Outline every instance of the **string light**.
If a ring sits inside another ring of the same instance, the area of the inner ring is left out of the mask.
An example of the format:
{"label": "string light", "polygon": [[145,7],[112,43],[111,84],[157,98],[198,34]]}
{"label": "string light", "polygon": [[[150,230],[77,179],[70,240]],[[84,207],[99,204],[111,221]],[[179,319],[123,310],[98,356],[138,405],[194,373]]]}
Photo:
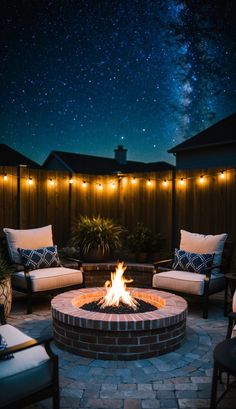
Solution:
{"label": "string light", "polygon": [[[235,168],[230,168],[226,170],[219,170],[215,173],[211,173],[198,176],[196,175],[184,177],[178,177],[175,179],[171,178],[167,179],[163,179],[156,177],[153,178],[153,180],[149,178],[132,176],[121,174],[123,175],[117,174],[117,179],[108,181],[108,185],[113,189],[117,188],[118,182],[121,181],[125,186],[128,181],[134,185],[142,181],[146,184],[147,187],[153,186],[153,182],[160,181],[163,187],[167,187],[171,181],[175,180],[178,181],[179,186],[183,186],[186,185],[187,180],[196,180],[202,185],[207,181],[207,177],[209,178],[217,176],[219,180],[226,180],[227,172],[231,171],[235,172],[236,170]],[[10,175],[6,173],[2,173],[2,178],[4,182],[8,181],[9,176],[15,176],[18,178],[20,177],[15,175]],[[36,182],[31,176],[25,179],[30,186]],[[48,178],[48,182],[50,186],[54,186],[56,184],[56,180],[52,178]],[[95,183],[98,190],[103,190],[105,186],[101,183]],[[87,187],[89,182],[82,180],[81,183],[83,188]],[[68,179],[69,184],[75,183],[75,178],[74,180],[72,177]]]}

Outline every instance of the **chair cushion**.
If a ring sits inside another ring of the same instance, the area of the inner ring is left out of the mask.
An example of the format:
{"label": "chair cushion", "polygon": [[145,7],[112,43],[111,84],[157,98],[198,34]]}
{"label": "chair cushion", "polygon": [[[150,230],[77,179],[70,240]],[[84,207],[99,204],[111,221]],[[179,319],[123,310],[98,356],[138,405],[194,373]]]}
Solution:
{"label": "chair cushion", "polygon": [[21,256],[17,250],[18,248],[29,249],[35,249],[43,247],[53,246],[52,231],[52,227],[53,226],[49,225],[44,227],[33,229],[20,230],[5,228],[3,230],[6,235],[9,253],[12,262],[17,263],[21,263]]}
{"label": "chair cushion", "polygon": [[187,252],[183,250],[175,249],[174,260],[172,267],[173,269],[178,270],[198,273],[203,274],[205,274],[207,269],[212,266],[212,265],[214,254],[200,254]]}
{"label": "chair cushion", "polygon": [[[43,291],[52,289],[61,288],[73,285],[78,285],[82,284],[83,280],[83,276],[81,271],[69,268],[61,267],[57,267],[53,268],[49,268],[30,271],[29,274],[31,279],[32,287],[33,292]],[[15,286],[22,289],[26,289],[26,282],[24,272],[19,272],[12,275],[12,281],[13,287]]]}
{"label": "chair cushion", "polygon": [[18,248],[18,251],[21,257],[22,264],[27,267],[28,267],[32,270],[33,269],[47,268],[52,267],[56,267],[60,266],[60,262],[57,249],[57,246],[53,246],[49,247],[44,247],[37,249],[33,250],[25,249]]}
{"label": "chair cushion", "polygon": [[[3,406],[37,391],[50,384],[51,380],[51,367],[49,358],[43,346],[35,346],[26,350],[14,353],[14,359],[0,361],[0,406]],[[6,340],[8,346],[11,346],[31,340],[31,338],[16,328],[8,324],[0,326],[0,331]]]}
{"label": "chair cushion", "polygon": [[233,337],[231,338],[236,337],[236,325],[235,325],[232,330],[232,331],[231,337]]}
{"label": "chair cushion", "polygon": [[[156,288],[167,290],[180,292],[188,294],[203,295],[204,289],[204,280],[205,276],[204,274],[200,274],[182,271],[175,270],[171,270],[160,273],[154,274],[153,279],[153,287]],[[225,280],[224,275],[222,274],[216,277],[214,276],[211,278],[209,286],[209,292],[219,290],[224,288]]]}
{"label": "chair cushion", "polygon": [[220,265],[222,258],[222,254],[224,247],[224,245],[228,235],[226,233],[217,235],[207,235],[195,233],[191,233],[185,230],[181,230],[181,234],[180,249],[188,252],[197,253],[203,253],[214,254],[212,266],[213,267],[212,274],[214,275],[219,273],[219,268],[213,268]]}

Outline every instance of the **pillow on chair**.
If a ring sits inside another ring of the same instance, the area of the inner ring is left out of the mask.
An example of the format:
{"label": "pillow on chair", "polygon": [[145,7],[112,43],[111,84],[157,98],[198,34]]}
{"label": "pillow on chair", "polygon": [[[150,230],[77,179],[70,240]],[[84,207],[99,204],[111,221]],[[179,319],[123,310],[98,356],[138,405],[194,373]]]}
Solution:
{"label": "pillow on chair", "polygon": [[175,249],[174,261],[172,266],[174,270],[186,271],[191,272],[195,272],[201,274],[205,274],[207,268],[211,267],[213,262],[214,254],[200,254],[187,252],[183,250]]}
{"label": "pillow on chair", "polygon": [[57,250],[57,246],[52,246],[50,247],[46,247],[30,250],[32,249],[24,249],[18,248],[18,251],[21,257],[21,263],[25,266],[32,270],[37,269],[56,267],[60,266],[60,262]]}
{"label": "pillow on chair", "polygon": [[[201,254],[214,254],[213,262],[212,267],[220,266],[221,262],[224,245],[228,235],[226,233],[217,235],[207,235],[195,233],[191,233],[185,230],[181,230],[181,234],[180,249],[185,251],[190,252]],[[219,268],[215,268],[211,271],[213,275],[219,273]]]}
{"label": "pillow on chair", "polygon": [[3,230],[6,236],[10,258],[13,263],[21,263],[21,258],[17,248],[31,249],[35,249],[43,247],[53,246],[52,230],[52,226],[49,225],[44,227],[33,229],[20,230],[5,228]]}
{"label": "pillow on chair", "polygon": [[[0,334],[0,350],[3,351],[8,347],[6,346],[8,346],[6,341],[4,337]],[[14,358],[14,355],[12,353],[8,353],[8,354],[1,357],[0,358],[0,362],[1,360],[5,360],[9,359]]]}

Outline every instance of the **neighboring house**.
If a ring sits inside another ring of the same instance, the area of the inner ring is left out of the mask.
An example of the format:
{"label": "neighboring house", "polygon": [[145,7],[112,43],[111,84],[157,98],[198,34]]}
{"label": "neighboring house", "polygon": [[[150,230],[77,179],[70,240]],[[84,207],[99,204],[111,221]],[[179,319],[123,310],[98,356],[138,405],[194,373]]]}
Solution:
{"label": "neighboring house", "polygon": [[189,169],[221,167],[223,168],[236,166],[236,112],[230,116],[220,121],[196,135],[190,138],[169,150],[167,152],[172,153],[176,156],[176,169]]}
{"label": "neighboring house", "polygon": [[14,149],[9,146],[5,144],[0,144],[0,166],[21,166],[19,165],[26,166],[32,168],[40,168],[40,165]]}
{"label": "neighboring house", "polygon": [[44,169],[57,170],[65,170],[74,173],[91,174],[106,175],[104,174],[126,173],[151,172],[174,169],[174,166],[166,162],[157,162],[147,163],[135,161],[128,161],[126,157],[127,153],[127,149],[124,149],[122,145],[120,145],[114,150],[115,154],[115,159],[69,152],[56,151],[52,151],[47,158],[42,166]]}

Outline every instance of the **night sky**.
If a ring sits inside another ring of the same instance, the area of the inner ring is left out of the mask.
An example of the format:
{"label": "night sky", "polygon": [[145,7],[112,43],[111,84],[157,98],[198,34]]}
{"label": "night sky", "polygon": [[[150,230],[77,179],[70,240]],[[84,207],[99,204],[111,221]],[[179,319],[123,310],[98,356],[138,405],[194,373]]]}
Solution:
{"label": "night sky", "polygon": [[235,73],[236,37],[235,28],[236,0],[191,0],[187,1],[165,0],[1,0],[1,53],[0,76],[1,86],[0,105],[0,143],[6,143],[40,163],[44,161],[51,150],[61,150],[101,156],[113,157],[113,150],[120,143],[128,149],[128,159],[148,162],[162,160],[173,162],[173,157],[165,151],[234,112],[236,105],[236,77]]}

